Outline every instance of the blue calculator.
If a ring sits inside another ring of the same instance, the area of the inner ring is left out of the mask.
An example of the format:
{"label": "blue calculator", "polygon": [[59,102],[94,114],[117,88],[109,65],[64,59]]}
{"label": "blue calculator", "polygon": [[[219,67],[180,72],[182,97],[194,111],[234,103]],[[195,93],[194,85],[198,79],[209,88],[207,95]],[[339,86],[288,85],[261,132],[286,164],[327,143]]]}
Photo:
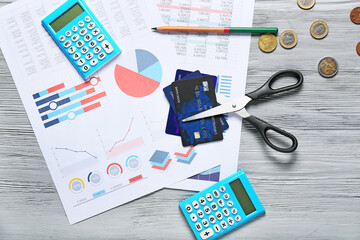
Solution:
{"label": "blue calculator", "polygon": [[246,222],[260,215],[265,213],[265,211],[243,170],[242,170],[229,177],[198,193],[183,201],[179,204],[197,239],[201,240],[208,239],[214,239],[232,230]]}
{"label": "blue calculator", "polygon": [[93,74],[113,58],[117,55],[121,53],[121,50],[83,0],[68,0],[62,5],[44,19],[42,20],[42,24],[52,37],[73,65],[77,70],[84,80],[89,80]]}

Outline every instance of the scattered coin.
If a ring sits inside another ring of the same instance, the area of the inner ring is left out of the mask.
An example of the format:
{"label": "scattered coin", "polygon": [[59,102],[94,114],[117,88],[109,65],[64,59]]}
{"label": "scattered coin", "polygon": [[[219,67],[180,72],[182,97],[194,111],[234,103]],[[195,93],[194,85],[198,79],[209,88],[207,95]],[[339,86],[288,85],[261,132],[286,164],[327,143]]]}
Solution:
{"label": "scattered coin", "polygon": [[310,9],[315,5],[316,1],[317,0],[297,0],[298,6],[303,9],[306,10]]}
{"label": "scattered coin", "polygon": [[318,71],[320,75],[326,78],[329,78],[333,77],[337,74],[338,70],[338,64],[336,60],[334,58],[330,57],[326,57],[322,59],[321,59],[318,65]]}
{"label": "scattered coin", "polygon": [[356,52],[357,50],[358,55],[360,55],[360,42],[359,42],[356,47]]}
{"label": "scattered coin", "polygon": [[310,30],[312,37],[314,37],[316,39],[322,39],[326,37],[329,31],[328,25],[324,21],[320,20],[317,20],[311,25]]}
{"label": "scattered coin", "polygon": [[276,49],[277,45],[277,40],[275,36],[275,35],[267,33],[266,34],[262,34],[259,39],[259,48],[264,52],[268,53],[272,52]]}
{"label": "scattered coin", "polygon": [[298,41],[298,38],[295,32],[291,30],[284,30],[280,36],[280,42],[281,46],[287,49],[291,49],[291,48],[295,47]]}
{"label": "scattered coin", "polygon": [[360,7],[357,7],[353,9],[350,14],[350,18],[352,22],[356,24],[360,24]]}

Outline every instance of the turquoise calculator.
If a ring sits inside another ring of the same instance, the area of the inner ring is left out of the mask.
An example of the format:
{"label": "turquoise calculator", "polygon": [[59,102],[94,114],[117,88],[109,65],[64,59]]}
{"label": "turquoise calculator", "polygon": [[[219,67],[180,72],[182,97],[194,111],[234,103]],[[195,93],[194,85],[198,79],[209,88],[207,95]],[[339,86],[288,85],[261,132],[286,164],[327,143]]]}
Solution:
{"label": "turquoise calculator", "polygon": [[266,212],[256,194],[243,170],[242,170],[229,177],[200,192],[181,202],[179,205],[192,229],[197,239],[201,240],[208,239],[214,239],[232,230],[246,222]]}
{"label": "turquoise calculator", "polygon": [[89,80],[93,74],[113,58],[117,55],[121,53],[121,50],[83,0],[68,0],[48,16],[42,20],[42,24],[52,37],[82,77],[85,80]]}

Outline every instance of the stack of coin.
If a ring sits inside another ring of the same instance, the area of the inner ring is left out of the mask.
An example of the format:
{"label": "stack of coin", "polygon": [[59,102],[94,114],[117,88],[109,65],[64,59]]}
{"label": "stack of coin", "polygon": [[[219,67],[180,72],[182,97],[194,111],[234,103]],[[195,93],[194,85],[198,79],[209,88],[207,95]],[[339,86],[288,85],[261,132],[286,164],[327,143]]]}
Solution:
{"label": "stack of coin", "polygon": [[298,6],[303,9],[306,10],[310,9],[315,5],[316,1],[317,0],[297,0]]}
{"label": "stack of coin", "polygon": [[321,59],[318,65],[318,71],[321,76],[328,78],[334,77],[337,74],[338,70],[339,67],[337,62],[334,58],[330,57],[326,57],[322,59]]}
{"label": "stack of coin", "polygon": [[329,31],[328,25],[324,21],[320,20],[317,20],[311,25],[310,30],[311,35],[316,39],[322,39],[326,37]]}
{"label": "stack of coin", "polygon": [[270,34],[262,34],[259,39],[258,46],[259,44],[259,47],[263,52],[268,53],[272,52],[276,49],[277,45],[277,40],[275,36],[276,35]]}

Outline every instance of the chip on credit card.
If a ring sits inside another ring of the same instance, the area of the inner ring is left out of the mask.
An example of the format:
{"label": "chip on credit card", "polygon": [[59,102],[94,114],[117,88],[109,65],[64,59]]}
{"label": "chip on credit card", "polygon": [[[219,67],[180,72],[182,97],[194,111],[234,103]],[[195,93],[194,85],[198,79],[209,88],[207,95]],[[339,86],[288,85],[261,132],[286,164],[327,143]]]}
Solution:
{"label": "chip on credit card", "polygon": [[203,77],[179,81],[172,83],[172,90],[174,95],[174,99],[176,114],[179,121],[180,132],[183,146],[194,146],[198,144],[203,143],[221,140],[223,139],[222,128],[220,120],[220,116],[214,116],[207,118],[184,123],[182,120],[193,115],[207,110],[218,105],[216,99],[215,90],[212,76],[203,76]]}

